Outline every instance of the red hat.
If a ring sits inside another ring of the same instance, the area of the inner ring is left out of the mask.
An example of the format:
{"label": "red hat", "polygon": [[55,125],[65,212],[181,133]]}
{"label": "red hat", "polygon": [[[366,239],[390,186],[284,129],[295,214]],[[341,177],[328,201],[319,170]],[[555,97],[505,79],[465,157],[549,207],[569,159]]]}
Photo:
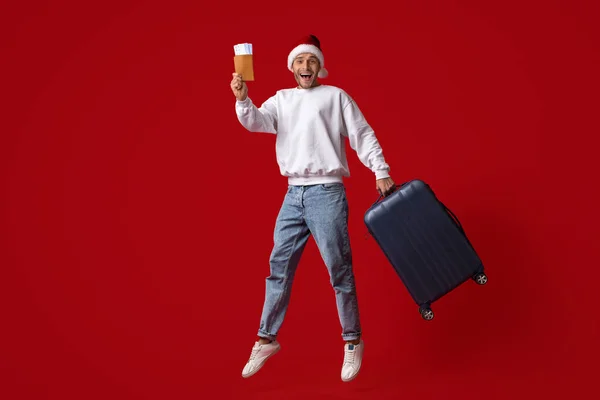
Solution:
{"label": "red hat", "polygon": [[319,59],[321,68],[318,75],[319,78],[324,78],[328,76],[328,71],[324,67],[324,59],[319,40],[315,35],[309,35],[304,37],[296,43],[296,45],[288,55],[288,70],[293,71],[292,67],[293,61],[299,54],[306,53],[310,53],[315,55]]}

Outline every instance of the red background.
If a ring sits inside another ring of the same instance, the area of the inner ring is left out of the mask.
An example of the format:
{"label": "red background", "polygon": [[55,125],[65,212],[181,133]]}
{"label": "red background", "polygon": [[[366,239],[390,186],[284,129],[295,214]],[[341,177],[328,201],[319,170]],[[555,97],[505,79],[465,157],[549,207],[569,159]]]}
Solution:
{"label": "red background", "polygon": [[[279,2],[195,4],[122,1],[118,3],[48,2],[2,5],[3,102],[0,171],[1,273],[0,388],[3,399],[112,399],[283,398],[424,398],[501,399],[538,395],[544,398],[581,395],[594,382],[598,356],[597,280],[599,260],[590,254],[597,245],[596,148],[586,138],[597,134],[599,48],[593,23],[600,14],[597,6],[551,2],[411,2],[350,4]],[[230,87],[234,43],[254,43],[256,81],[249,83],[249,96],[259,104],[278,89],[295,84],[284,64],[293,41],[309,32],[321,39],[330,76],[324,83],[341,86],[354,97],[378,135],[396,182],[424,178],[458,216],[485,262],[490,281],[484,288],[470,282],[435,304],[436,320],[426,323],[373,240],[365,239],[364,212],[376,198],[374,176],[349,152],[352,177],[346,182],[351,212],[350,224],[366,349],[363,367],[358,379],[346,385],[339,380],[342,346],[333,293],[314,242],[310,242],[297,274],[289,312],[281,333],[282,351],[249,381],[240,377],[255,336],[262,304],[274,223],[287,184],[275,165],[274,136],[248,133],[237,123]]]}

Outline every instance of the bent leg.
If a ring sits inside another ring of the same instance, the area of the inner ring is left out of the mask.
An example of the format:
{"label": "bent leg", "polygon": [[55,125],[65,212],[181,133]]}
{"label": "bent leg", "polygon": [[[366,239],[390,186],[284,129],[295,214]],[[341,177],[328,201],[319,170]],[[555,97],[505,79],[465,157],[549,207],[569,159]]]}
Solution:
{"label": "bent leg", "polygon": [[300,191],[292,186],[287,193],[277,219],[274,232],[274,245],[270,257],[270,274],[266,279],[266,291],[265,298],[258,336],[270,340],[275,340],[283,322],[289,303],[292,285],[296,270],[310,233],[305,223],[301,206]]}

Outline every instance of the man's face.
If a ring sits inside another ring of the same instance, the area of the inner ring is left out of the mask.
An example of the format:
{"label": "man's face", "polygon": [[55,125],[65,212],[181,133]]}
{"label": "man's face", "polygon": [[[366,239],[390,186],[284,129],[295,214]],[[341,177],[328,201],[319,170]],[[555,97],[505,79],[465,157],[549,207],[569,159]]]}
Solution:
{"label": "man's face", "polygon": [[318,73],[320,70],[320,63],[317,57],[309,53],[303,53],[296,57],[293,62],[292,69],[296,80],[300,87],[305,88],[310,88],[318,85],[317,78]]}

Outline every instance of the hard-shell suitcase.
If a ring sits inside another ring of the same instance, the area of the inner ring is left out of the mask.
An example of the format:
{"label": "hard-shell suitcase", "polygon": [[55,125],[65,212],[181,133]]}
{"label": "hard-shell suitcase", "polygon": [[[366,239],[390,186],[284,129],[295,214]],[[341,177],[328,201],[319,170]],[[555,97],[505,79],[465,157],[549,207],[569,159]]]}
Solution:
{"label": "hard-shell suitcase", "polygon": [[471,278],[479,285],[487,284],[487,277],[484,273],[483,263],[468,239],[458,219],[437,197],[429,185],[421,180],[416,179],[399,186],[394,192],[386,197],[381,197],[365,212],[364,221],[368,230],[380,247],[418,306],[421,315],[426,321],[435,317],[430,305]]}

